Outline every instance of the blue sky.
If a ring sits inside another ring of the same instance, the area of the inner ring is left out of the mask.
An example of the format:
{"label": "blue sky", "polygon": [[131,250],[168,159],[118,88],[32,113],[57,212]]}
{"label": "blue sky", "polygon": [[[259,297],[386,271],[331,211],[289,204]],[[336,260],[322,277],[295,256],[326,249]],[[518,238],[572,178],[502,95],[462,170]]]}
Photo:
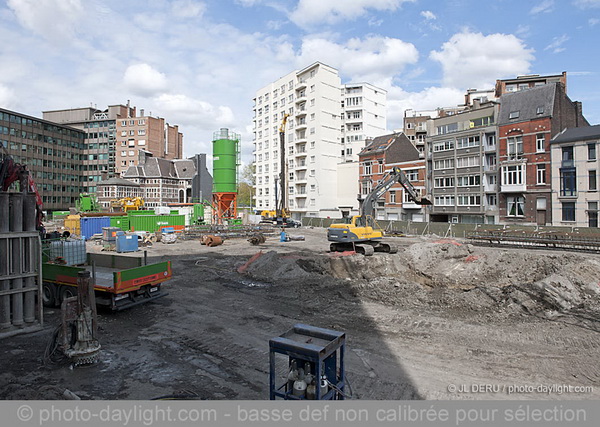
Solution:
{"label": "blue sky", "polygon": [[531,73],[546,74],[568,73],[568,93],[572,100],[582,101],[584,113],[592,125],[600,123],[600,59],[597,53],[600,36],[600,0],[228,0],[7,0],[0,3],[0,103],[2,107],[40,117],[43,110],[116,104],[127,102],[179,125],[184,135],[185,155],[211,151],[212,133],[224,126],[242,134],[243,159],[249,161],[252,148],[252,99],[256,90],[281,76],[319,61],[338,68],[343,82],[367,81],[388,90],[388,129],[400,128],[404,109],[424,110],[461,103],[466,88],[491,89],[496,79]]}

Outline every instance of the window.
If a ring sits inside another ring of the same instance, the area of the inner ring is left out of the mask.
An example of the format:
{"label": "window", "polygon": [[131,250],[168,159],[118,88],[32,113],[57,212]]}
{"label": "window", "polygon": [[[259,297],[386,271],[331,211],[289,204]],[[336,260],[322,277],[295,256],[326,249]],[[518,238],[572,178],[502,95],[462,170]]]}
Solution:
{"label": "window", "polygon": [[494,122],[494,117],[492,116],[487,116],[489,117],[485,117],[476,119],[470,121],[470,126],[471,128],[475,127],[486,126],[492,125]]}
{"label": "window", "polygon": [[[414,170],[407,170],[406,169],[405,174],[409,181],[413,182],[418,180],[418,170],[416,169]],[[381,167],[381,171],[383,172],[383,167]],[[379,162],[382,163],[382,161],[380,158]]]}
{"label": "window", "polygon": [[457,185],[458,187],[479,186],[480,184],[480,175],[470,175],[466,176],[461,176],[457,177]]}
{"label": "window", "polygon": [[514,111],[509,113],[509,119],[515,119],[519,118],[520,114],[520,111]]}
{"label": "window", "polygon": [[478,156],[471,156],[469,157],[460,157],[456,159],[456,166],[457,168],[466,167],[470,167],[479,166],[480,164],[480,157]]}
{"label": "window", "polygon": [[588,202],[588,215],[589,221],[588,226],[590,227],[597,228],[598,226],[598,202]]}
{"label": "window", "polygon": [[592,191],[596,191],[597,189],[596,170],[589,170],[588,173],[588,180],[589,190]]}
{"label": "window", "polygon": [[138,135],[141,136],[147,135],[146,134],[146,130],[144,129],[139,129],[138,131]]}
{"label": "window", "polygon": [[510,137],[507,139],[508,149],[508,160],[512,160],[521,158],[523,151],[523,146],[522,135],[515,137]]}
{"label": "window", "polygon": [[560,168],[560,196],[577,196],[576,175],[576,168]]}
{"label": "window", "polygon": [[539,115],[543,114],[544,112],[544,107],[542,106],[538,106],[536,110],[536,114]]}
{"label": "window", "polygon": [[479,195],[459,195],[457,198],[457,205],[460,206],[479,206],[481,203],[481,196]]}
{"label": "window", "polygon": [[372,166],[371,162],[365,162],[364,167],[364,175],[371,175],[372,173]]}
{"label": "window", "polygon": [[454,149],[454,141],[452,140],[447,140],[449,141],[438,142],[433,144],[433,150],[434,152],[445,151]]}
{"label": "window", "polygon": [[455,197],[453,196],[436,196],[434,199],[434,205],[437,206],[454,206],[455,202]]}
{"label": "window", "polygon": [[502,185],[524,185],[524,165],[512,165],[510,166],[505,166],[503,169],[503,174],[502,176],[503,180]]}
{"label": "window", "polygon": [[562,147],[562,162],[561,167],[566,168],[574,167],[573,146],[568,146],[570,147]]}
{"label": "window", "polygon": [[562,221],[567,221],[574,222],[575,220],[575,202],[563,202],[562,205]]}
{"label": "window", "polygon": [[454,178],[452,177],[445,177],[443,178],[435,178],[434,183],[434,187],[437,188],[441,188],[454,187]]}
{"label": "window", "polygon": [[486,197],[487,205],[490,207],[496,206],[497,204],[497,196],[494,194],[488,194],[490,195],[486,195]]}
{"label": "window", "polygon": [[536,181],[537,185],[542,185],[546,184],[546,165],[544,164],[538,164],[536,167],[536,175],[537,179]]}
{"label": "window", "polygon": [[437,134],[440,135],[458,131],[458,124],[456,123],[450,123],[452,124],[442,125],[437,127]]}
{"label": "window", "polygon": [[434,161],[434,170],[449,169],[454,168],[454,159],[450,158],[451,159],[446,159],[438,160]]}
{"label": "window", "polygon": [[389,194],[389,203],[391,204],[395,204],[396,202],[396,191],[390,191]]}
{"label": "window", "polygon": [[472,147],[479,146],[480,142],[480,137],[478,136],[473,136],[471,137],[463,138],[459,138],[457,141],[457,147],[458,149],[463,148],[467,148]]}
{"label": "window", "polygon": [[524,216],[524,212],[525,204],[523,196],[507,196],[507,216],[514,217],[519,217]]}
{"label": "window", "polygon": [[545,134],[537,134],[536,137],[536,152],[544,152],[545,150]]}
{"label": "window", "polygon": [[594,143],[587,145],[588,151],[588,160],[596,160],[596,144]]}

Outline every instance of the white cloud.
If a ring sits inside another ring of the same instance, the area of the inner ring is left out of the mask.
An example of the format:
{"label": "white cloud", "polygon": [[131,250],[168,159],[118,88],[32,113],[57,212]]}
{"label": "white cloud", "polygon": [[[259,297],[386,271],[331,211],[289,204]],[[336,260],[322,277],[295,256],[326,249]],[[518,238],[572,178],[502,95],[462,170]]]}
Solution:
{"label": "white cloud", "polygon": [[232,126],[235,124],[234,115],[231,109],[225,106],[214,106],[208,102],[192,98],[183,94],[163,94],[154,99],[154,102],[164,116],[171,122],[202,127],[213,128],[227,126]]}
{"label": "white cloud", "polygon": [[75,36],[77,32],[77,28],[84,14],[84,8],[80,0],[8,0],[7,5],[13,11],[17,18],[19,23],[25,28],[53,42],[63,42],[67,41]]}
{"label": "white cloud", "polygon": [[14,108],[16,103],[17,99],[13,90],[2,84],[0,84],[0,105],[4,108]]}
{"label": "white cloud", "polygon": [[331,25],[346,20],[353,20],[366,14],[370,9],[380,11],[394,11],[399,8],[402,3],[407,2],[412,2],[415,0],[354,0],[350,1],[330,0],[299,0],[296,8],[290,15],[290,20],[300,27],[307,28],[323,23]]}
{"label": "white cloud", "polygon": [[171,9],[174,16],[182,18],[192,18],[201,17],[204,13],[206,9],[206,4],[202,2],[191,0],[175,0],[171,5]]}
{"label": "white cloud", "polygon": [[389,129],[397,129],[402,127],[403,119],[405,110],[410,109],[418,111],[428,111],[443,107],[454,107],[464,102],[464,91],[446,87],[429,87],[417,92],[407,92],[397,86],[387,87],[388,93],[387,108],[388,112],[387,116]]}
{"label": "white cloud", "polygon": [[596,18],[591,18],[588,20],[588,24],[592,27],[596,25],[600,22],[600,20]]}
{"label": "white cloud", "polygon": [[166,76],[147,64],[143,63],[129,66],[124,73],[123,82],[126,88],[134,94],[145,97],[153,96],[165,91],[168,85]]}
{"label": "white cloud", "polygon": [[260,4],[262,0],[235,0],[235,3],[240,4],[245,7],[249,7],[253,6],[257,4]]}
{"label": "white cloud", "polygon": [[549,13],[553,11],[554,9],[554,0],[545,0],[543,1],[532,8],[529,13],[533,15],[541,13]]}
{"label": "white cloud", "polygon": [[345,44],[338,44],[325,38],[305,38],[302,43],[301,49],[296,61],[299,67],[306,66],[315,61],[320,61],[337,68],[344,74],[356,79],[363,78],[375,79],[400,73],[408,64],[416,63],[418,59],[418,52],[414,45],[395,38],[371,36],[364,39],[351,39]]}
{"label": "white cloud", "polygon": [[422,11],[420,14],[427,20],[435,20],[437,19],[436,15],[432,12],[428,10],[426,11]]}
{"label": "white cloud", "polygon": [[575,0],[574,3],[577,6],[584,9],[589,8],[596,8],[600,7],[600,0]]}
{"label": "white cloud", "polygon": [[567,49],[563,47],[564,43],[569,40],[569,36],[565,34],[562,35],[558,37],[554,37],[552,42],[547,46],[543,49],[546,50],[552,50],[553,53],[559,53]]}
{"label": "white cloud", "polygon": [[443,44],[440,51],[434,51],[430,52],[430,58],[441,63],[443,71],[443,81],[446,86],[464,89],[468,87],[482,89],[492,87],[496,79],[505,76],[511,76],[527,73],[534,58],[532,49],[528,49],[521,40],[513,35],[499,34],[484,35],[480,33],[462,32],[456,34],[447,42]]}

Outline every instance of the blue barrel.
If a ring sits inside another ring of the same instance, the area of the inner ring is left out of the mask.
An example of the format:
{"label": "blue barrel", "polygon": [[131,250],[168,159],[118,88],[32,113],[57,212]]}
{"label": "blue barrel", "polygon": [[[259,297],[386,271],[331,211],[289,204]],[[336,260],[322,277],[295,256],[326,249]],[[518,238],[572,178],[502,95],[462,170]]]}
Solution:
{"label": "blue barrel", "polygon": [[95,234],[103,234],[103,227],[110,227],[110,217],[82,217],[80,221],[81,221],[81,236],[87,240],[91,238]]}

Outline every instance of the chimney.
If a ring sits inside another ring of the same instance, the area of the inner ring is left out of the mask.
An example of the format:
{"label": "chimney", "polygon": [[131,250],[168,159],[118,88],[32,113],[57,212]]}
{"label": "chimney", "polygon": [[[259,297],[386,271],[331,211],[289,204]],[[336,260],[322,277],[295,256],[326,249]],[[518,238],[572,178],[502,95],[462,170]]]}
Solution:
{"label": "chimney", "polygon": [[584,121],[582,120],[583,116],[582,107],[582,103],[579,101],[574,101],[575,114],[575,119],[576,127],[583,125]]}
{"label": "chimney", "polygon": [[144,117],[144,109],[140,109],[140,117]]}
{"label": "chimney", "polygon": [[130,118],[131,117],[130,112],[130,101],[128,98],[126,106],[127,108],[127,118]]}

